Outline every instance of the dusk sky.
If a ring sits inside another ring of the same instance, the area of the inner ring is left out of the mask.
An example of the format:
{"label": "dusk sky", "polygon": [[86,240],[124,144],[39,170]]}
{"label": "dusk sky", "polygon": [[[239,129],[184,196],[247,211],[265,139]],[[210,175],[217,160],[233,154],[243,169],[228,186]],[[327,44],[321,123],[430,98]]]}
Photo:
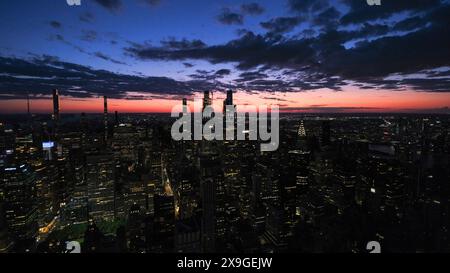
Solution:
{"label": "dusk sky", "polygon": [[62,93],[61,110],[66,113],[101,112],[103,106],[100,98],[105,95],[111,98],[110,110],[124,112],[167,112],[184,97],[192,100],[206,90],[214,91],[215,105],[221,105],[225,90],[230,88],[236,91],[235,104],[278,104],[283,111],[310,112],[449,112],[450,102],[450,1],[430,0],[382,0],[381,6],[369,6],[366,0],[247,0],[81,0],[81,6],[69,6],[65,0],[0,1],[0,113],[26,112],[26,96],[30,95],[32,113],[51,112],[51,92],[55,87]]}

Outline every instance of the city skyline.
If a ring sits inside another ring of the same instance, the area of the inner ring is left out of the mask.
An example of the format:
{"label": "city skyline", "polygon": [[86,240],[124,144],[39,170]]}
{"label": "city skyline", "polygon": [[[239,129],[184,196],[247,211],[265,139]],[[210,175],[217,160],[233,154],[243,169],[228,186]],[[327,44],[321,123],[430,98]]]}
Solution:
{"label": "city skyline", "polygon": [[183,1],[123,1],[119,0],[99,1],[82,1],[81,6],[70,6],[64,0],[23,3],[2,3],[0,9],[2,39],[0,43],[0,113],[27,113],[27,96],[33,113],[51,113],[51,90],[58,88],[61,93],[61,113],[102,113],[102,96],[109,96],[111,111],[134,113],[167,113],[183,98],[194,99],[206,90],[213,91],[219,108],[228,88],[235,90],[236,104],[279,104],[281,110],[287,112],[331,113],[352,112],[449,113],[450,96],[448,47],[450,43],[447,25],[450,6],[448,1],[398,1],[394,4],[387,2],[379,6],[370,6],[364,1],[337,0],[333,1],[196,1],[190,5]]}

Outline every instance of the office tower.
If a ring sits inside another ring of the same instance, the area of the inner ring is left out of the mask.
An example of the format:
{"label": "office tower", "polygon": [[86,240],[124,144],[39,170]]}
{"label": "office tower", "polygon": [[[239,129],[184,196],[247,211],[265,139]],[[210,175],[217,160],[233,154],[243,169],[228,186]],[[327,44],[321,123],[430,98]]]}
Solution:
{"label": "office tower", "polygon": [[112,154],[104,153],[105,154],[88,155],[86,158],[86,174],[88,193],[88,205],[89,217],[95,220],[106,221],[114,220],[114,216],[115,208],[114,204],[115,198],[114,190],[115,182],[115,168],[114,159]]}
{"label": "office tower", "polygon": [[227,90],[226,97],[226,105],[233,105],[233,92],[230,88],[230,90]]}
{"label": "office tower", "polygon": [[208,106],[210,106],[212,102],[210,95],[210,91],[204,91],[203,106],[203,110]]}
{"label": "office tower", "polygon": [[20,251],[30,251],[34,246],[38,232],[36,194],[36,182],[35,175],[28,165],[12,164],[3,169],[1,173],[4,191],[4,205],[6,222],[9,230],[13,235],[17,245]]}
{"label": "office tower", "polygon": [[53,114],[52,118],[55,122],[59,121],[60,117],[59,97],[59,91],[56,89],[54,89],[53,92]]}
{"label": "office tower", "polygon": [[28,94],[27,92],[27,113],[28,117],[31,115],[30,104],[29,92]]}
{"label": "office tower", "polygon": [[298,132],[297,132],[299,137],[302,138],[306,137],[306,131],[305,129],[303,120],[301,120],[298,130]]}
{"label": "office tower", "polygon": [[104,136],[105,144],[108,139],[108,107],[107,96],[104,96]]}
{"label": "office tower", "polygon": [[153,240],[156,251],[173,251],[174,245],[175,219],[175,203],[174,196],[170,194],[156,194],[154,197],[154,209],[155,213],[154,218],[154,236]]}
{"label": "office tower", "polygon": [[223,108],[224,106],[223,110],[225,113],[226,106],[232,106],[233,104],[233,92],[230,88],[230,90],[227,90],[226,95],[226,97],[224,101],[223,102]]}
{"label": "office tower", "polygon": [[127,220],[126,231],[126,237],[128,240],[128,248],[130,252],[141,253],[145,250],[145,231],[143,226],[144,220],[145,215],[143,214],[142,207],[137,204],[134,204],[129,208]]}
{"label": "office tower", "polygon": [[56,167],[53,162],[49,163],[44,161],[38,163],[33,166],[36,176],[36,191],[38,211],[39,239],[44,239],[52,230],[55,226],[55,218],[58,212],[59,205],[56,201],[55,186],[58,180],[58,172]]}
{"label": "office tower", "polygon": [[202,202],[202,247],[204,252],[213,252],[217,250],[217,241],[224,239],[226,227],[225,218],[225,191],[223,173],[221,169],[221,162],[218,154],[213,151],[209,151],[200,153],[200,190]]}
{"label": "office tower", "polygon": [[176,229],[175,234],[175,252],[180,253],[201,253],[201,237],[200,220],[196,217],[191,217],[177,221]]}
{"label": "office tower", "polygon": [[138,162],[138,149],[142,142],[140,140],[140,134],[135,129],[135,128],[128,124],[115,128],[112,138],[111,145],[117,163],[120,164],[127,162]]}
{"label": "office tower", "polygon": [[2,198],[2,194],[0,191],[0,254],[9,252],[12,250],[14,243],[11,238],[11,234],[8,231],[7,222],[6,224],[4,207]]}
{"label": "office tower", "polygon": [[54,89],[53,92],[53,109],[52,120],[53,122],[51,130],[52,130],[51,133],[50,139],[52,140],[56,140],[58,139],[59,123],[60,119],[59,92],[57,89]]}
{"label": "office tower", "polygon": [[88,132],[88,124],[87,120],[86,115],[83,111],[81,114],[80,121],[81,139],[81,145],[83,149],[86,145],[88,141],[87,142]]}
{"label": "office tower", "polygon": [[119,121],[119,116],[118,111],[115,111],[115,125],[118,126],[120,122]]}
{"label": "office tower", "polygon": [[146,199],[147,197],[146,192],[146,188],[147,184],[141,176],[136,173],[130,173],[125,176],[124,179],[127,183],[123,186],[124,188],[124,200],[125,206],[124,211],[128,213],[132,207],[138,207],[141,209],[146,209],[147,205]]}
{"label": "office tower", "polygon": [[2,168],[7,165],[8,162],[14,158],[15,146],[15,134],[13,130],[11,129],[7,129],[1,122],[0,124],[0,168]]}
{"label": "office tower", "polygon": [[70,183],[71,184],[70,197],[65,207],[63,208],[61,220],[61,225],[64,226],[74,224],[83,224],[87,223],[88,219],[88,206],[87,185],[85,175],[84,153],[83,153],[82,149],[75,149],[70,152],[69,157],[69,166],[68,170]]}

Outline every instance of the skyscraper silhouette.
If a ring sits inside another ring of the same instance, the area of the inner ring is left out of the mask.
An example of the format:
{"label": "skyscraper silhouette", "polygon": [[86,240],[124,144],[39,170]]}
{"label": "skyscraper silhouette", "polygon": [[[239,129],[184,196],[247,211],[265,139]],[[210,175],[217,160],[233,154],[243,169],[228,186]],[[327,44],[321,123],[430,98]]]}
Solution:
{"label": "skyscraper silhouette", "polygon": [[54,122],[59,121],[59,111],[60,113],[59,104],[59,91],[56,89],[54,89],[53,92],[53,114],[52,118]]}
{"label": "skyscraper silhouette", "polygon": [[107,96],[104,96],[104,137],[105,143],[108,139],[108,107]]}

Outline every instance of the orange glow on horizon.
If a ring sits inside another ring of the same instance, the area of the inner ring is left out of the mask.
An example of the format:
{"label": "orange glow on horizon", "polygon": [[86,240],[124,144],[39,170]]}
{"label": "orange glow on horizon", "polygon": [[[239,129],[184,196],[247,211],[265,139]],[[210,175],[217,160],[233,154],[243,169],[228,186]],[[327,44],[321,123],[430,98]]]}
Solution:
{"label": "orange glow on horizon", "polygon": [[[281,111],[294,112],[328,112],[340,112],[336,110],[340,108],[347,109],[341,112],[409,112],[416,110],[439,109],[450,107],[450,93],[442,92],[438,93],[410,91],[362,90],[348,86],[344,91],[334,91],[325,89],[303,92],[284,92],[272,93],[264,92],[250,93],[241,91],[234,94],[234,103],[238,105],[279,105]],[[145,100],[109,99],[109,112],[117,111],[123,113],[170,113],[174,105],[181,104],[181,99],[163,99],[162,98]],[[80,99],[61,96],[60,101],[61,113],[103,113],[103,98],[96,98]],[[0,113],[27,113],[27,100],[1,100],[0,105]],[[52,113],[52,99],[32,99],[30,103],[32,113]],[[214,92],[213,105],[216,110],[222,109],[223,93]],[[203,94],[197,93],[188,101],[192,110],[193,99],[200,99]]]}

